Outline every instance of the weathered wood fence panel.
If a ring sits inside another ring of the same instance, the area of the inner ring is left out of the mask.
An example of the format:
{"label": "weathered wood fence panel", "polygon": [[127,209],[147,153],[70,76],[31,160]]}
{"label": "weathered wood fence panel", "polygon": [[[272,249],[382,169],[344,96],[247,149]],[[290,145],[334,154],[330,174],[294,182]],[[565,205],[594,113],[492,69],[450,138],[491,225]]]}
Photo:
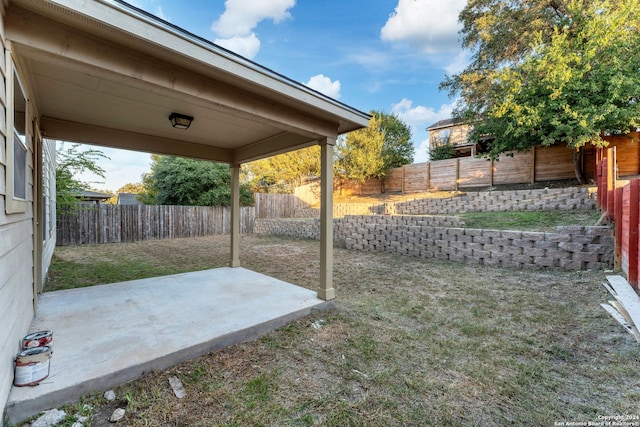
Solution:
{"label": "weathered wood fence panel", "polygon": [[428,190],[429,168],[429,163],[418,163],[403,166],[404,170],[404,192],[423,192]]}
{"label": "weathered wood fence panel", "polygon": [[457,183],[458,159],[449,159],[447,160],[436,161],[430,163],[429,172],[429,180],[428,185],[422,188],[427,188],[430,190],[457,190]]}
{"label": "weathered wood fence panel", "polygon": [[[59,215],[57,221],[57,244],[61,246],[70,245],[115,243],[174,238],[206,236],[229,233],[231,222],[230,207],[159,206],[142,206],[100,205],[99,207],[82,210],[75,214]],[[240,233],[252,233],[255,221],[255,208],[242,206],[240,214]]]}
{"label": "weathered wood fence panel", "polygon": [[458,187],[463,188],[484,187],[492,185],[493,174],[492,167],[492,161],[488,159],[471,157],[464,158],[460,158],[459,168]]}
{"label": "weathered wood fence panel", "polygon": [[535,147],[535,177],[535,181],[546,181],[572,179],[576,177],[575,175],[573,157],[573,151],[564,146],[560,146],[542,147]]}
{"label": "weathered wood fence panel", "polygon": [[309,204],[305,202],[295,195],[291,194],[254,193],[255,214],[257,218],[287,218],[294,217],[297,210],[308,208]]}
{"label": "weathered wood fence panel", "polygon": [[395,168],[390,171],[388,178],[385,183],[385,191],[396,192],[402,192],[403,190],[404,168]]}
{"label": "weathered wood fence panel", "polygon": [[493,185],[530,183],[534,182],[532,174],[533,172],[533,158],[531,150],[526,152],[514,152],[513,156],[503,155],[497,160],[493,162],[494,171],[493,174]]}

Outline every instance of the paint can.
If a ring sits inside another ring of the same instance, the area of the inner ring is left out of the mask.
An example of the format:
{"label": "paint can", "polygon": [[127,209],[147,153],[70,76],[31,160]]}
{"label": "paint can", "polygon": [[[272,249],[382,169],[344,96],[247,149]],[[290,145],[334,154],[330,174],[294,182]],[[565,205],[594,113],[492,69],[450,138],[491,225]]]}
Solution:
{"label": "paint can", "polygon": [[30,348],[19,353],[18,354],[15,361],[15,366],[14,385],[19,387],[36,385],[49,376],[50,369],[51,347],[47,346]]}
{"label": "paint can", "polygon": [[32,348],[45,346],[49,346],[52,342],[53,336],[52,331],[39,331],[26,335],[22,340],[22,350],[26,350]]}

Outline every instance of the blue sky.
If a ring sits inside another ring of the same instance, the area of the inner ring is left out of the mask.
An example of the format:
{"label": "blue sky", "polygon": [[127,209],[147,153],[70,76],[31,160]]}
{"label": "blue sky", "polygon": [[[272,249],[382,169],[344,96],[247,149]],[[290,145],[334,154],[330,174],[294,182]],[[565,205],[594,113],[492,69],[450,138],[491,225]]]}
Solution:
{"label": "blue sky", "polygon": [[[379,110],[396,114],[412,128],[416,162],[427,161],[427,133],[424,129],[436,121],[451,116],[453,101],[437,87],[446,74],[461,71],[467,60],[459,45],[457,15],[465,4],[464,0],[194,0],[188,2],[172,0],[130,0],[131,4],[250,59],[262,65],[363,111]],[[149,170],[150,155],[100,148],[112,161],[100,163],[106,171],[106,182],[92,184],[95,188],[114,191],[128,182],[141,182],[141,174]],[[91,176],[81,176],[82,180],[93,181]]]}

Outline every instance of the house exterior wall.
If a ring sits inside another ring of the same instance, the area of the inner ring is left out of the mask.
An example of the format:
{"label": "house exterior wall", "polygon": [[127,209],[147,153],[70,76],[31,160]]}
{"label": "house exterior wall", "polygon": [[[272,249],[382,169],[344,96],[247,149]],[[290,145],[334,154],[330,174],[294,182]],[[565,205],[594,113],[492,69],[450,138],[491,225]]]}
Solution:
{"label": "house exterior wall", "polygon": [[450,127],[432,130],[429,131],[429,136],[430,146],[432,149],[442,143],[448,137],[450,144],[457,145],[462,145],[467,143],[470,130],[470,126],[458,124]]}
{"label": "house exterior wall", "polygon": [[[55,245],[55,144],[51,142],[43,143],[43,153],[35,153],[40,147],[30,135],[32,119],[36,114],[27,103],[25,117],[16,117],[13,112],[13,67],[7,59],[11,57],[5,37],[4,22],[6,3],[2,2],[0,7],[0,89],[0,311],[0,409],[4,410],[13,381],[15,356],[20,349],[21,338],[28,333],[34,313],[34,289],[41,289],[42,283],[34,284],[37,270],[47,271]],[[23,200],[14,198],[13,124],[15,120],[23,120],[25,124],[26,164],[26,196]],[[45,222],[42,246],[36,244],[34,225],[34,206],[34,195],[39,193],[34,186],[42,184],[43,218]],[[20,75],[18,64],[16,71],[21,80],[26,97],[31,96],[27,83]],[[35,266],[34,259],[40,259],[34,252],[43,249],[42,265]],[[43,174],[42,179],[35,176],[41,169]],[[4,423],[0,415],[0,426]],[[41,160],[43,165],[35,164]]]}
{"label": "house exterior wall", "polygon": [[51,140],[44,140],[43,145],[43,179],[42,183],[43,187],[42,192],[43,196],[42,205],[43,240],[42,257],[42,281],[41,285],[43,285],[46,278],[46,273],[50,264],[56,244],[56,183],[55,179],[56,159],[56,142]]}

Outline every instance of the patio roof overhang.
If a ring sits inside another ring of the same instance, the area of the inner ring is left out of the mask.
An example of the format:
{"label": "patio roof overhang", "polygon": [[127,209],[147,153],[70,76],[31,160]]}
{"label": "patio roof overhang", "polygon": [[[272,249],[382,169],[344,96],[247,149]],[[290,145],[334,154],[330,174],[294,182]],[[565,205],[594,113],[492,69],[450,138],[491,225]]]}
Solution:
{"label": "patio roof overhang", "polygon": [[[5,28],[7,42],[32,93],[31,100],[45,137],[153,153],[182,156],[238,164],[312,145],[337,135],[367,126],[368,115],[310,89],[118,0],[79,1],[75,0],[10,0],[6,13]],[[173,129],[168,118],[173,111],[195,117],[188,130]]]}

